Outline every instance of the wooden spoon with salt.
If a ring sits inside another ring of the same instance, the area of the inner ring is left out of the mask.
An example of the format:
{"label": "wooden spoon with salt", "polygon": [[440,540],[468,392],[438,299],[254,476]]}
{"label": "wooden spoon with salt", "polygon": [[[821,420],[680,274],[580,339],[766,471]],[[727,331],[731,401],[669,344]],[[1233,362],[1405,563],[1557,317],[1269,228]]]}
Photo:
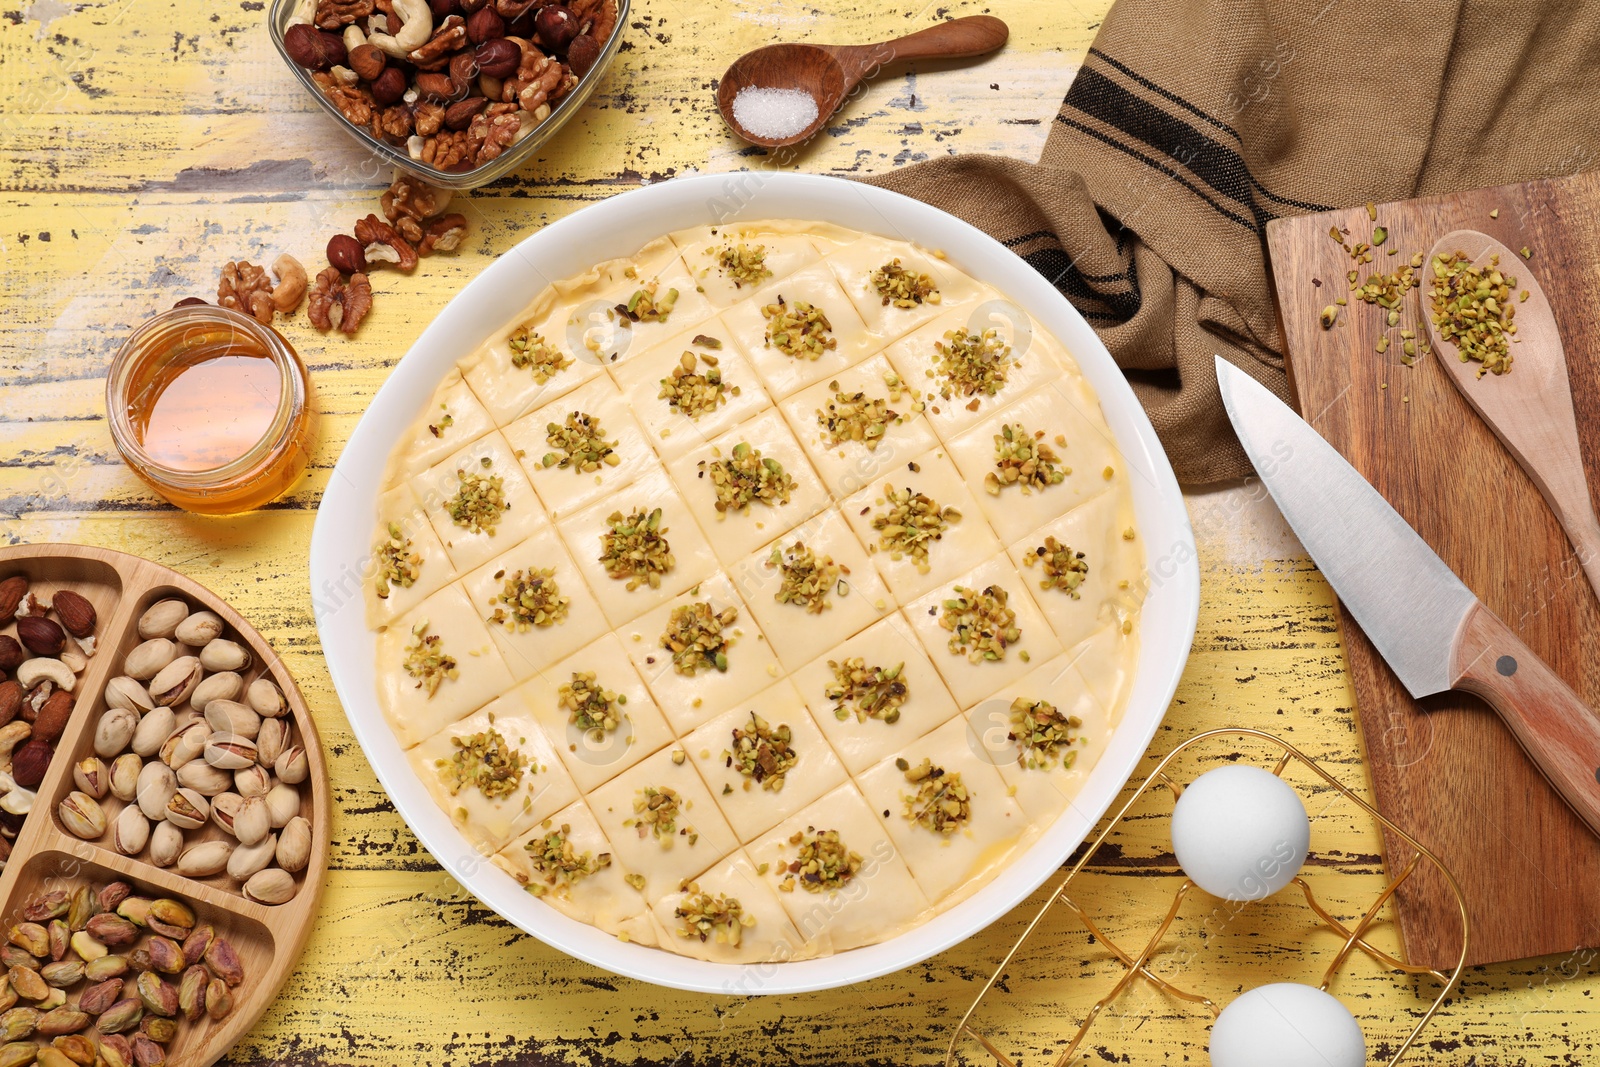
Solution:
{"label": "wooden spoon with salt", "polygon": [[[1428,251],[1422,304],[1428,333],[1441,364],[1460,392],[1526,471],[1563,527],[1592,586],[1600,596],[1600,532],[1582,460],[1563,344],[1550,305],[1539,283],[1520,255],[1488,235],[1470,229],[1448,232]],[[1514,362],[1508,374],[1480,374],[1483,364],[1463,358],[1454,342],[1443,340],[1433,319],[1428,291],[1432,284],[1434,258],[1461,252],[1474,266],[1483,267],[1497,254],[1499,269],[1518,278],[1511,291],[1517,331],[1509,348]],[[1520,290],[1527,290],[1527,300],[1519,301]]]}
{"label": "wooden spoon with salt", "polygon": [[[782,147],[804,141],[819,131],[863,80],[873,77],[888,64],[905,60],[976,57],[1004,46],[1009,32],[1005,22],[992,16],[978,15],[951,19],[895,40],[860,46],[842,46],[789,43],[766,46],[744,54],[727,69],[717,88],[717,106],[730,128],[744,140],[766,147]],[[799,90],[809,94],[816,106],[816,117],[796,131],[784,129],[777,134],[747,129],[735,115],[734,100],[744,89]]]}

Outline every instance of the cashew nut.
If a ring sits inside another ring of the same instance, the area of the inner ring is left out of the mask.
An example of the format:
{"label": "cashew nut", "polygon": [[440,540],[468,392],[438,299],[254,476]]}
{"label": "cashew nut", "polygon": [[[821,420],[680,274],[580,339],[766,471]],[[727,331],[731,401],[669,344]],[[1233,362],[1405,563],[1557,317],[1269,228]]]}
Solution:
{"label": "cashew nut", "polygon": [[71,692],[76,684],[76,676],[69,666],[58,659],[47,657],[39,657],[24,661],[16,670],[16,680],[23,689],[30,690],[41,681],[51,681],[57,689]]}
{"label": "cashew nut", "polygon": [[0,798],[0,810],[15,815],[27,815],[31,810],[35,797],[35,792],[19,786]]}
{"label": "cashew nut", "polygon": [[340,65],[333,65],[329,70],[329,75],[337,82],[346,87],[354,87],[360,82],[359,76],[350,68]]}
{"label": "cashew nut", "polygon": [[343,39],[347,52],[353,51],[367,43],[367,36],[358,25],[352,24],[344,28]]}
{"label": "cashew nut", "polygon": [[308,286],[308,278],[304,267],[293,257],[287,254],[282,254],[274,261],[272,269],[279,282],[271,293],[271,298],[276,311],[284,313],[291,313],[297,308],[304,297]]}
{"label": "cashew nut", "polygon": [[299,0],[293,12],[286,23],[286,29],[290,26],[301,24],[313,24],[316,4],[314,0]]}
{"label": "cashew nut", "polygon": [[32,734],[32,726],[23,720],[15,720],[4,727],[0,727],[0,762],[10,764],[15,748],[30,739]]}
{"label": "cashew nut", "polygon": [[373,33],[368,42],[394,58],[406,59],[411,52],[425,44],[431,39],[433,32],[432,10],[427,0],[393,0],[396,13],[404,22],[399,34]]}

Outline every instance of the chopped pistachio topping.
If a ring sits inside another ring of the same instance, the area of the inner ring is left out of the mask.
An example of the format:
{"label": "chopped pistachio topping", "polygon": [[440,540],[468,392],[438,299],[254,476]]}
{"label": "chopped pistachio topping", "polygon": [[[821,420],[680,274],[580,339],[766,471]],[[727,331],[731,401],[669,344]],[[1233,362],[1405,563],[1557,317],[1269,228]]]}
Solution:
{"label": "chopped pistachio topping", "polygon": [[835,592],[843,593],[847,588],[843,575],[847,572],[828,555],[817,557],[813,550],[797,540],[786,549],[775,546],[768,559],[767,567],[780,569],[782,575],[779,587],[773,596],[777,602],[801,606],[811,613],[820,613],[832,606],[828,596]]}
{"label": "chopped pistachio topping", "polygon": [[792,747],[792,729],[785,723],[774,728],[752,710],[748,724],[732,729],[732,747],[723,753],[725,766],[736,767],[740,774],[769,791],[777,792],[782,790],[786,773],[797,763],[798,755]]}
{"label": "chopped pistachio topping", "polygon": [[954,598],[944,600],[939,622],[942,628],[952,632],[947,644],[952,653],[966,656],[969,662],[997,661],[1005,658],[1008,646],[1017,642],[1021,636],[1016,624],[1016,613],[1007,606],[1008,596],[1004,588],[990,585],[981,592],[962,586],[954,587]]}
{"label": "chopped pistachio topping", "polygon": [[994,437],[996,470],[986,474],[984,482],[986,491],[991,495],[998,495],[1004,488],[1015,485],[1020,486],[1024,494],[1061,483],[1072,468],[1058,466],[1059,458],[1052,447],[1043,440],[1045,432],[1039,431],[1030,434],[1021,423],[1006,423]]}
{"label": "chopped pistachio topping", "polygon": [[913,492],[909,487],[897,491],[891,483],[884,483],[884,499],[887,509],[872,516],[872,527],[879,532],[879,548],[891,553],[891,558],[897,560],[909,555],[921,574],[929,571],[929,546],[940,538],[949,524],[959,521],[960,515],[956,509],[942,507],[926,494]]}
{"label": "chopped pistachio topping", "polygon": [[630,322],[666,322],[679,296],[677,288],[668,288],[664,294],[659,292],[659,281],[652,280],[634,292],[627,302],[615,306],[615,311]]}
{"label": "chopped pistachio topping", "polygon": [[387,537],[373,548],[377,563],[377,573],[374,580],[375,592],[378,597],[385,599],[390,595],[391,586],[410,588],[420,575],[423,558],[413,547],[411,539],[405,536],[398,522],[389,522],[386,527]]}
{"label": "chopped pistachio topping", "polygon": [[562,824],[560,828],[530,839],[523,847],[540,879],[529,884],[527,888],[534,896],[542,896],[553,890],[565,894],[571,885],[609,866],[612,860],[611,853],[601,853],[597,856],[586,850],[579,854],[570,840],[571,824]]}
{"label": "chopped pistachio topping", "polygon": [[513,632],[524,633],[535,627],[544,628],[566,620],[571,602],[570,598],[562,595],[552,568],[530,568],[526,570],[520,569],[508,576],[504,570],[497,572],[496,578],[503,579],[503,588],[490,602],[494,609],[487,621],[501,624]]}
{"label": "chopped pistachio topping", "polygon": [[824,352],[837,348],[837,340],[832,335],[833,328],[825,313],[820,309],[804,301],[796,301],[789,306],[780,294],[776,302],[763,307],[762,312],[767,320],[765,347],[775,347],[788,356],[816,361]]}
{"label": "chopped pistachio topping", "polygon": [[797,883],[809,892],[820,892],[842,888],[857,874],[863,865],[863,857],[845,847],[837,830],[819,831],[810,826],[804,833],[797,832],[789,838],[789,843],[798,847],[796,860],[778,864],[773,868],[780,880],[780,891],[791,892]]}
{"label": "chopped pistachio topping", "polygon": [[624,827],[635,827],[640,838],[652,835],[666,847],[670,847],[674,836],[686,836],[692,846],[699,837],[691,826],[678,827],[678,818],[684,813],[680,795],[672,788],[647,786],[637,792],[633,805],[634,815],[623,822]]}
{"label": "chopped pistachio topping", "polygon": [[950,772],[926,759],[913,768],[904,758],[896,759],[896,765],[904,774],[907,781],[918,788],[916,794],[902,794],[905,818],[928,830],[945,835],[951,834],[970,821],[972,794],[962,782],[960,772]]}
{"label": "chopped pistachio topping", "polygon": [[893,725],[901,716],[900,708],[909,699],[909,690],[903,674],[904,661],[888,668],[868,665],[862,657],[852,657],[840,662],[829,659],[828,664],[834,675],[834,682],[826,687],[825,696],[836,703],[833,709],[836,719],[844,721],[853,714],[858,722],[871,718]]}
{"label": "chopped pistachio topping", "polygon": [[413,641],[405,650],[404,668],[410,677],[416,680],[416,688],[425,689],[429,698],[435,695],[443,681],[456,679],[459,675],[459,667],[454,657],[443,651],[441,637],[436,634],[430,634],[428,619],[418,620],[412,630]]}
{"label": "chopped pistachio topping", "polygon": [[602,554],[599,559],[610,578],[627,581],[626,588],[631,592],[643,584],[658,589],[661,577],[676,565],[666,536],[668,529],[661,525],[662,512],[659,507],[647,513],[637,509],[625,516],[620,510],[607,517],[608,531],[601,534]]}
{"label": "chopped pistachio topping", "polygon": [[675,916],[681,923],[679,930],[681,936],[739,947],[743,930],[755,925],[757,917],[744,911],[738,899],[722,893],[708,894],[700,890],[697,884],[691,883],[682,902],[675,908]]}
{"label": "chopped pistachio topping", "polygon": [[1072,748],[1079,740],[1071,733],[1082,726],[1081,718],[1062,714],[1056,706],[1045,700],[1034,701],[1019,697],[1012,702],[1009,710],[1012,726],[1008,737],[1019,744],[1018,764],[1027,769],[1046,768],[1059,761],[1064,768],[1070,769],[1076,760],[1076,751]]}
{"label": "chopped pistachio topping", "polygon": [[431,435],[437,438],[442,438],[445,430],[449,429],[454,423],[453,416],[447,411],[441,417],[437,423],[429,424],[428,429]]}
{"label": "chopped pistachio topping", "polygon": [[692,676],[700,670],[710,668],[724,673],[728,667],[727,652],[733,642],[732,637],[723,637],[723,630],[737,620],[738,608],[729,606],[717,614],[707,602],[697,601],[677,606],[672,610],[667,627],[661,639],[661,647],[671,652],[674,669],[679,674]]}
{"label": "chopped pistachio topping", "polygon": [[1025,556],[1023,561],[1026,566],[1041,565],[1045,576],[1038,582],[1041,589],[1061,589],[1074,599],[1080,599],[1079,588],[1088,576],[1089,568],[1083,552],[1076,552],[1051,535],[1046,537],[1044,543]]}
{"label": "chopped pistachio topping", "polygon": [[508,796],[516,790],[522,781],[527,762],[520,750],[508,745],[500,731],[492,729],[469,736],[452,736],[451,741],[456,750],[450,759],[437,759],[436,764],[447,780],[451,796],[457,795],[465,786],[474,786],[488,799],[499,799]]}
{"label": "chopped pistachio topping", "polygon": [[530,369],[535,382],[542,384],[573,363],[572,359],[540,334],[523,325],[514,331],[508,338],[512,366],[518,369]]}
{"label": "chopped pistachio topping", "polygon": [[555,450],[542,457],[542,466],[571,469],[576,473],[593,473],[603,466],[616,466],[621,459],[615,450],[617,440],[607,440],[604,430],[598,418],[583,411],[571,411],[565,418],[564,423],[547,423],[546,443]]}
{"label": "chopped pistachio topping", "polygon": [[892,303],[898,308],[912,308],[925,302],[936,305],[941,302],[942,297],[930,275],[903,267],[898,257],[874,271],[871,277],[871,284],[886,306]]}
{"label": "chopped pistachio topping", "polygon": [[623,714],[621,709],[626,703],[626,696],[601,687],[594,672],[575,672],[571,673],[571,681],[560,686],[558,692],[558,706],[568,713],[569,722],[582,730],[589,732],[598,740],[606,733],[618,728]]}
{"label": "chopped pistachio topping", "polygon": [[[848,393],[842,391],[837,381],[830,382],[831,397],[826,406],[815,411],[818,424],[826,433],[825,444],[832,449],[850,441],[864,443],[869,450],[875,450],[890,426],[905,422],[911,414],[920,413],[925,406],[918,395],[904,386],[900,378],[891,372],[884,376],[890,394],[887,398],[872,397],[863,391]],[[908,413],[902,414],[889,407],[890,403],[898,403],[909,395],[911,402]]]}
{"label": "chopped pistachio topping", "polygon": [[[713,411],[728,400],[728,391],[724,384],[718,358],[712,355],[700,355],[686,349],[669,376],[660,380],[659,398],[667,400],[670,408],[693,420]],[[698,364],[704,364],[704,369],[699,369]]]}
{"label": "chopped pistachio topping", "polygon": [[763,458],[760,450],[742,442],[734,446],[728,458],[699,463],[701,475],[709,477],[716,496],[715,508],[718,512],[745,511],[753,500],[770,506],[785,504],[790,500],[796,480],[785,471],[781,463],[774,458]]}
{"label": "chopped pistachio topping", "polygon": [[958,395],[968,397],[993,396],[1005,386],[1011,369],[1016,364],[1010,345],[1001,340],[998,330],[991,328],[974,335],[963,327],[945,332],[943,341],[935,342],[937,370],[943,381],[939,394],[947,401]]}
{"label": "chopped pistachio topping", "polygon": [[765,265],[765,246],[760,244],[750,245],[744,242],[734,243],[730,242],[716,252],[718,265],[725,276],[732,280],[738,289],[746,285],[755,285],[772,275],[772,270]]}
{"label": "chopped pistachio topping", "polygon": [[692,345],[705,348],[712,350],[721,350],[723,346],[721,339],[714,336],[702,334],[696,334],[691,341]]}
{"label": "chopped pistachio topping", "polygon": [[1490,373],[1499,376],[1508,373],[1514,360],[1508,345],[1518,330],[1514,320],[1516,308],[1510,297],[1517,286],[1517,278],[1502,272],[1498,267],[1499,257],[1494,254],[1484,268],[1475,268],[1463,252],[1458,251],[1447,255],[1435,255],[1432,261],[1434,279],[1431,290],[1432,319],[1442,340],[1455,342],[1461,362],[1479,362],[1478,378]]}
{"label": "chopped pistachio topping", "polygon": [[[454,524],[473,533],[485,533],[492,537],[504,512],[511,508],[504,495],[503,479],[497,475],[469,473],[464,469],[457,469],[459,488],[457,494],[448,501],[446,510]],[[487,470],[492,466],[492,460],[485,456],[481,461],[482,467]]]}

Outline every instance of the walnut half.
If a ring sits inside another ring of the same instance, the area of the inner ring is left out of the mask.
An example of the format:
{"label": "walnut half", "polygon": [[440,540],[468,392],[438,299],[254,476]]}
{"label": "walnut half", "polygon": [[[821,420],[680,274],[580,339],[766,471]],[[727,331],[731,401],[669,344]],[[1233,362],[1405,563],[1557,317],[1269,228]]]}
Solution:
{"label": "walnut half", "polygon": [[321,330],[337,329],[348,335],[355,333],[372,307],[372,291],[367,276],[362,273],[353,274],[347,281],[336,268],[330,267],[320,272],[309,295],[308,316],[313,325]]}

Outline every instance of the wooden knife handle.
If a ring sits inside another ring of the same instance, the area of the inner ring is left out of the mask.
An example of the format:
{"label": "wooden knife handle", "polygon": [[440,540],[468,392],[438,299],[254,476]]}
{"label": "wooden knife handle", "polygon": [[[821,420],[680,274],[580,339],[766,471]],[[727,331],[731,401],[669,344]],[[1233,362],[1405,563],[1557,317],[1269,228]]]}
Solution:
{"label": "wooden knife handle", "polygon": [[1481,697],[1498,713],[1537,767],[1591,831],[1600,836],[1600,719],[1560,677],[1516,636],[1493,612],[1479,603],[1465,621],[1452,652],[1453,687]]}

